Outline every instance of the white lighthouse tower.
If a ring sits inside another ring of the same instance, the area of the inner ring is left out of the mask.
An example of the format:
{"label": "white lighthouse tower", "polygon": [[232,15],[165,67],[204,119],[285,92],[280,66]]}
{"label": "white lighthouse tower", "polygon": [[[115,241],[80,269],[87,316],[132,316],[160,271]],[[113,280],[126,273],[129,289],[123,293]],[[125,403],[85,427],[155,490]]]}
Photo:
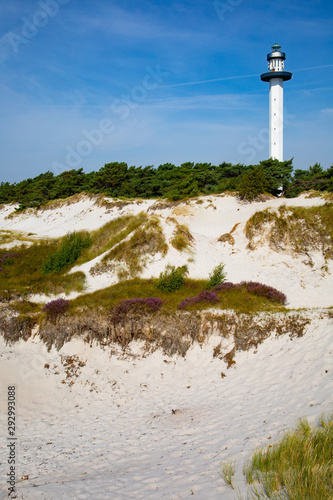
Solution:
{"label": "white lighthouse tower", "polygon": [[269,157],[283,162],[283,81],[289,80],[293,77],[291,72],[284,71],[285,52],[281,52],[281,46],[276,43],[272,47],[272,51],[267,55],[268,67],[269,71],[265,73],[261,74],[261,80],[264,81],[269,82]]}

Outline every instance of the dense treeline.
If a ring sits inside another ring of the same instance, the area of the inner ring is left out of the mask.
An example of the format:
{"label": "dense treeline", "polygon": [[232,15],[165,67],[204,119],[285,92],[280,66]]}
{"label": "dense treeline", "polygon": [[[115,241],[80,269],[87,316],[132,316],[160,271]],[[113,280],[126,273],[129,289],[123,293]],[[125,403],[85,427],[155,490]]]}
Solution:
{"label": "dense treeline", "polygon": [[125,163],[108,163],[97,172],[84,173],[82,169],[66,171],[56,176],[49,171],[34,178],[29,178],[18,183],[1,182],[0,187],[0,203],[19,202],[22,208],[29,206],[38,206],[50,200],[67,197],[82,192],[97,194],[103,194],[113,197],[138,198],[156,198],[163,197],[173,200],[204,194],[220,193],[224,191],[238,191],[243,198],[253,199],[258,194],[266,192],[276,195],[283,191],[286,196],[293,197],[306,190],[333,191],[333,165],[326,172],[318,163],[306,170],[295,170],[293,173],[292,160],[281,162],[271,159],[263,161],[258,165],[247,166],[240,164],[223,163],[217,166],[206,163],[185,163],[179,166],[167,163],[155,168],[151,166],[141,167],[129,166]]}

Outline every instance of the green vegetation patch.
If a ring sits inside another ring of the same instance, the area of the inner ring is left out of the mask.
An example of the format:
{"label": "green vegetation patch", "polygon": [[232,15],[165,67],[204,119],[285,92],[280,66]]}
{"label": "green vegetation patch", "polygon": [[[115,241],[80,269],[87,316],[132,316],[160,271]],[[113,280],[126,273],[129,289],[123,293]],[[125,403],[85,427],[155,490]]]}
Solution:
{"label": "green vegetation patch", "polygon": [[[36,209],[51,200],[60,199],[77,200],[76,195],[87,193],[95,195],[102,194],[116,199],[123,198],[167,198],[171,200],[179,200],[200,195],[241,191],[242,197],[249,200],[266,190],[273,195],[280,194],[281,186],[287,197],[293,197],[307,190],[333,191],[333,165],[325,171],[318,163],[306,170],[295,170],[293,174],[292,160],[281,162],[271,159],[262,161],[257,165],[232,164],[224,162],[218,165],[188,162],[178,165],[169,163],[161,164],[156,168],[150,165],[143,167],[129,166],[123,162],[106,163],[100,170],[85,173],[82,168],[69,170],[56,175],[49,171],[17,183],[0,182],[0,204],[11,203],[20,204],[18,210],[29,208]],[[248,176],[251,171],[255,172]]]}
{"label": "green vegetation patch", "polygon": [[74,313],[82,308],[86,310],[98,310],[107,312],[111,309],[119,302],[126,299],[156,297],[163,299],[163,309],[168,310],[177,310],[179,304],[183,298],[189,294],[197,295],[204,287],[204,280],[187,280],[183,287],[179,290],[175,291],[171,294],[157,289],[156,284],[156,280],[152,279],[144,279],[137,278],[124,281],[110,287],[88,294],[82,295],[71,301],[71,311]]}
{"label": "green vegetation patch", "polygon": [[84,288],[85,276],[83,272],[65,274],[74,265],[79,265],[90,260],[103,253],[108,252],[100,264],[93,269],[93,273],[98,271],[102,272],[112,266],[118,266],[119,279],[125,279],[131,276],[136,276],[142,269],[149,255],[153,255],[158,252],[165,254],[168,248],[165,239],[158,217],[141,213],[135,216],[121,217],[109,222],[101,228],[89,234],[84,231],[71,233],[60,239],[36,241],[28,248],[23,245],[9,250],[0,250],[0,295],[8,300],[31,293],[56,294],[73,291],[82,292]]}
{"label": "green vegetation patch", "polygon": [[[85,276],[82,272],[73,273],[68,275],[60,274],[44,275],[43,270],[43,266],[59,247],[59,240],[42,241],[27,248],[22,246],[14,248],[8,253],[8,251],[0,251],[0,261],[4,260],[5,265],[2,266],[0,272],[0,294],[4,297],[10,297],[14,295],[22,296],[32,293],[56,294],[63,293],[68,293],[73,290],[78,291],[82,291],[84,286]],[[7,255],[12,255],[9,259]]]}
{"label": "green vegetation patch", "polygon": [[31,302],[27,300],[19,300],[17,301],[11,302],[11,309],[18,313],[21,316],[32,316],[36,314],[39,315],[40,313],[40,305],[36,303]]}
{"label": "green vegetation patch", "polygon": [[323,205],[314,207],[287,207],[283,205],[276,211],[269,208],[265,210],[257,212],[246,222],[245,233],[249,241],[248,248],[253,249],[265,239],[273,250],[278,251],[286,251],[290,250],[297,254],[305,254],[310,251],[316,250],[320,250],[325,258],[333,258],[333,204],[327,203]]}
{"label": "green vegetation patch", "polygon": [[59,272],[73,264],[78,258],[84,248],[89,248],[92,242],[88,232],[73,232],[67,234],[63,239],[60,246],[43,264],[43,274],[49,274]]}
{"label": "green vegetation patch", "polygon": [[159,278],[156,283],[156,287],[164,292],[173,292],[178,290],[184,285],[185,281],[185,277],[188,273],[188,269],[186,265],[185,266],[177,267],[168,265],[163,273],[161,271]]}
{"label": "green vegetation patch", "polygon": [[[93,310],[108,311],[121,301],[127,299],[157,297],[163,300],[162,310],[177,311],[181,302],[191,297],[195,297],[205,290],[206,284],[206,280],[197,280],[185,279],[181,287],[172,291],[172,293],[167,289],[163,290],[157,286],[159,280],[153,279],[143,279],[135,278],[92,293],[79,296],[70,303],[70,310],[74,313],[82,308],[86,310]],[[214,290],[219,300],[213,304],[208,306],[220,309],[232,309],[238,312],[251,314],[263,311],[269,311],[276,312],[285,310],[283,304],[271,301],[267,297],[256,295],[250,292],[243,286],[239,287],[235,285],[236,288],[226,289]],[[207,307],[207,302],[195,302],[189,304],[188,310],[201,310]]]}
{"label": "green vegetation patch", "polygon": [[255,498],[287,498],[291,500],[302,500],[306,499],[317,500],[331,500],[333,489],[333,415],[328,418],[322,417],[318,427],[311,427],[306,419],[300,420],[296,430],[285,434],[281,441],[260,450],[256,451],[244,469],[244,473],[247,481]]}

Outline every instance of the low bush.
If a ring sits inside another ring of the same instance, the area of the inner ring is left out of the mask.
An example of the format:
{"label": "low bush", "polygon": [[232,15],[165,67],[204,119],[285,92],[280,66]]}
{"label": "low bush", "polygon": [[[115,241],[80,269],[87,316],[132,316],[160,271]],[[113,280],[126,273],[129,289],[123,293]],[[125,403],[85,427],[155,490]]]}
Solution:
{"label": "low bush", "polygon": [[49,302],[45,304],[42,310],[45,312],[47,317],[51,319],[54,319],[59,316],[64,314],[67,310],[69,305],[69,301],[66,299],[60,298]]}
{"label": "low bush", "polygon": [[116,324],[124,320],[126,316],[129,311],[138,311],[142,312],[144,311],[155,312],[159,310],[163,304],[163,300],[159,298],[155,297],[149,297],[145,298],[139,298],[127,299],[123,300],[114,307],[111,312],[111,321]]}
{"label": "low bush", "polygon": [[159,278],[156,283],[156,287],[161,290],[165,292],[172,292],[177,290],[183,285],[185,281],[185,277],[188,273],[188,267],[186,265],[179,267],[175,268],[175,266],[167,266],[165,271],[160,274]]}
{"label": "low bush", "polygon": [[185,298],[186,299],[182,300],[178,307],[180,309],[185,309],[188,305],[206,302],[213,304],[218,302],[220,300],[219,299],[215,292],[210,291],[206,290],[199,293],[197,296]]}
{"label": "low bush", "polygon": [[221,284],[221,283],[225,282],[226,278],[226,274],[224,270],[225,264],[221,263],[215,267],[211,273],[210,273],[208,282],[206,287],[207,289],[211,289],[216,286]]}
{"label": "low bush", "polygon": [[74,232],[68,234],[65,236],[59,249],[52,255],[48,259],[43,265],[43,274],[49,274],[60,271],[75,262],[81,254],[81,251],[86,248],[90,247],[91,243],[91,238],[87,233],[79,232]]}
{"label": "low bush", "polygon": [[237,290],[241,289],[240,285],[239,284],[235,284],[231,282],[225,282],[218,285],[214,286],[213,290],[214,292],[223,291]]}
{"label": "low bush", "polygon": [[241,287],[245,287],[248,292],[258,296],[266,298],[272,302],[278,302],[276,303],[286,304],[287,298],[285,294],[270,286],[266,285],[256,282],[248,281],[250,282],[241,282],[240,285]]}
{"label": "low bush", "polygon": [[244,290],[254,295],[268,299],[269,301],[282,304],[286,304],[287,300],[286,295],[282,292],[278,290],[273,287],[256,282],[248,281],[243,281],[243,282],[236,284],[230,282],[226,282],[218,285],[213,288],[212,291],[217,292],[221,291],[240,290]]}

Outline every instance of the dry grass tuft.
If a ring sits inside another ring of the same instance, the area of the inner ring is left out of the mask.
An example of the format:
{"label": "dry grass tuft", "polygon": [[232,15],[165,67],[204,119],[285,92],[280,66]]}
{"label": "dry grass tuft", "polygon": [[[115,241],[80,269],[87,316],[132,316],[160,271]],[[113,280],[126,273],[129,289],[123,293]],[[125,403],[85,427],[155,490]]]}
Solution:
{"label": "dry grass tuft", "polygon": [[195,215],[196,209],[188,205],[183,205],[185,204],[178,206],[176,206],[172,212],[173,215],[178,216],[191,216]]}
{"label": "dry grass tuft", "polygon": [[249,240],[248,248],[253,250],[266,241],[273,250],[278,251],[290,252],[294,254],[307,254],[311,251],[320,250],[326,259],[333,258],[333,204],[326,203],[325,205],[314,207],[287,207],[282,205],[277,211],[268,208],[267,210],[257,212],[246,222],[245,231],[246,236]]}
{"label": "dry grass tuft", "polygon": [[142,212],[136,216],[132,215],[122,216],[112,220],[100,228],[90,233],[92,244],[90,248],[83,253],[82,257],[78,259],[77,264],[81,264],[91,260],[111,249],[124,240],[134,231],[147,221],[147,215]]}
{"label": "dry grass tuft", "polygon": [[194,241],[194,238],[186,225],[179,225],[176,221],[176,227],[175,231],[171,240],[171,244],[176,250],[181,251],[191,246]]}
{"label": "dry grass tuft", "polygon": [[216,241],[224,243],[229,243],[230,245],[234,245],[235,243],[234,236],[233,238],[232,233],[236,230],[240,223],[236,223],[233,227],[229,233],[225,233]]}
{"label": "dry grass tuft", "polygon": [[22,339],[26,341],[31,337],[33,327],[36,325],[37,321],[32,315],[25,315],[23,314],[19,316],[12,310],[8,310],[1,311],[0,318],[0,334],[8,344],[12,344]]}
{"label": "dry grass tuft", "polygon": [[227,369],[229,369],[232,365],[236,364],[234,358],[236,351],[236,347],[233,348],[233,349],[226,354],[225,354],[223,358],[224,360],[227,364]]}
{"label": "dry grass tuft", "polygon": [[333,202],[333,191],[330,192],[322,193],[322,197],[329,203],[329,202]]}
{"label": "dry grass tuft", "polygon": [[[98,196],[97,195],[93,195],[83,192],[82,193],[78,193],[66,198],[60,198],[53,200],[51,200],[40,206],[39,210],[37,211],[42,211],[58,209],[63,207],[65,206],[69,206],[83,200],[88,199],[94,199]],[[26,211],[21,212],[22,213]]]}
{"label": "dry grass tuft", "polygon": [[311,190],[304,193],[303,193],[305,196],[305,198],[321,198],[323,193],[321,193],[320,191],[312,190]]}
{"label": "dry grass tuft", "polygon": [[12,246],[16,246],[20,244],[24,246],[28,246],[36,242],[36,240],[23,233],[18,231],[8,230],[0,230],[0,245],[3,249],[4,248],[8,245]]}
{"label": "dry grass tuft", "polygon": [[[156,215],[150,217],[142,213],[134,218],[131,226],[126,228],[118,235],[124,237],[118,244],[114,245],[112,249],[103,257],[102,261],[91,270],[92,275],[108,271],[114,271],[119,272],[120,279],[125,279],[138,276],[142,271],[149,257],[159,253],[165,255],[168,249],[162,229],[160,225],[159,219]],[[127,238],[127,235],[133,233],[131,237]],[[135,229],[130,231],[130,229],[135,225]]]}
{"label": "dry grass tuft", "polygon": [[158,210],[163,210],[176,207],[184,202],[182,200],[178,201],[164,200],[155,200],[157,201],[148,208],[148,212]]}
{"label": "dry grass tuft", "polygon": [[206,311],[202,311],[202,333],[207,339],[211,334],[220,335],[224,338],[234,338],[234,347],[230,352],[224,353],[222,349],[222,345],[216,347],[214,351],[214,356],[225,360],[231,367],[236,351],[243,351],[255,348],[266,339],[273,335],[288,335],[291,339],[303,336],[306,332],[307,327],[310,323],[310,319],[297,313],[289,314],[274,313],[258,314],[254,314],[236,313],[232,311],[221,312],[214,313]]}
{"label": "dry grass tuft", "polygon": [[[98,206],[99,207],[105,207],[107,210],[107,212],[112,210],[112,209],[116,208],[120,210],[129,205],[133,204],[133,201],[127,200],[116,200],[110,201],[107,199],[102,195],[101,195],[96,198],[96,200],[94,204]],[[135,200],[136,204],[141,203],[143,203],[139,200]]]}
{"label": "dry grass tuft", "polygon": [[225,243],[229,243],[227,244],[233,245],[235,244],[235,240],[231,233],[225,233],[219,237],[217,241],[220,242]]}

